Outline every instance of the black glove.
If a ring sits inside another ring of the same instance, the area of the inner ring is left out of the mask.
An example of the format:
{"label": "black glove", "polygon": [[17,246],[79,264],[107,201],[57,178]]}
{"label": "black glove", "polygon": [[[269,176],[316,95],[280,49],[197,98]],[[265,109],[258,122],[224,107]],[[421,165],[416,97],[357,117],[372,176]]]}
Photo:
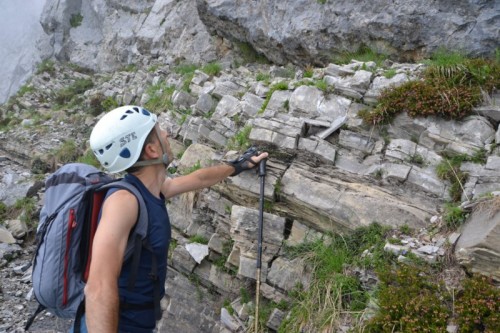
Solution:
{"label": "black glove", "polygon": [[229,176],[235,176],[239,174],[244,171],[252,169],[256,167],[258,163],[252,162],[251,157],[259,155],[259,154],[256,147],[251,147],[245,151],[241,156],[236,159],[232,161],[225,162],[231,165],[235,168],[235,171]]}

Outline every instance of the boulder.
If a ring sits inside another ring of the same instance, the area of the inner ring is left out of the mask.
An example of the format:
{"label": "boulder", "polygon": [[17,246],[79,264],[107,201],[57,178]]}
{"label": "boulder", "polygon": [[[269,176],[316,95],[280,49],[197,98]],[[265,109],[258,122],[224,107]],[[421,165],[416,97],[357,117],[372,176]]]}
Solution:
{"label": "boulder", "polygon": [[500,204],[500,198],[497,197],[480,204],[474,209],[461,231],[461,235],[455,247],[455,254],[459,263],[467,268],[470,272],[490,276],[500,282],[500,211],[498,208]]}

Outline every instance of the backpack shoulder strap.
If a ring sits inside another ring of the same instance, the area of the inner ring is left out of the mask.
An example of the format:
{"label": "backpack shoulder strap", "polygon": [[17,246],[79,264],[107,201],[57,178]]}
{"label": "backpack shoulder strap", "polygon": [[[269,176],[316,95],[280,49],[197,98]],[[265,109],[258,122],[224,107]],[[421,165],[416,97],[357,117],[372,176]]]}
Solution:
{"label": "backpack shoulder strap", "polygon": [[[137,222],[132,232],[135,236],[140,236],[140,239],[145,239],[147,236],[149,218],[147,208],[143,198],[141,194],[137,188],[133,185],[123,180],[113,181],[102,186],[99,190],[107,190],[113,188],[117,188],[126,190],[133,194],[136,198],[138,202],[139,206],[139,213],[138,217]],[[135,244],[134,239],[130,239],[133,241],[127,243],[127,247],[125,251],[124,261],[130,258],[134,252],[134,248]]]}

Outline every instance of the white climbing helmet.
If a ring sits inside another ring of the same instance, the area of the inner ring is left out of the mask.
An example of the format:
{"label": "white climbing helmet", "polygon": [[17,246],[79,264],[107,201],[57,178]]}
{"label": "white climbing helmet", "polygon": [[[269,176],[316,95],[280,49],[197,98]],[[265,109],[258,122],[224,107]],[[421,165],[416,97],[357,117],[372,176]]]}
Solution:
{"label": "white climbing helmet", "polygon": [[157,116],[142,107],[127,105],[115,109],[109,112],[99,120],[93,129],[90,138],[90,146],[100,163],[108,172],[115,173],[123,171],[134,165],[139,158],[141,154],[144,143],[148,135],[154,127],[157,120]]}

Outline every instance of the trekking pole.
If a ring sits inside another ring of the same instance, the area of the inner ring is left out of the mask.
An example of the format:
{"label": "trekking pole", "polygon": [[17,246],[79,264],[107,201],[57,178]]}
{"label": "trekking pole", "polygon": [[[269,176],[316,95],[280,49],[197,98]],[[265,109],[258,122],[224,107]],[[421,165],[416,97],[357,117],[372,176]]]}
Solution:
{"label": "trekking pole", "polygon": [[261,270],[262,241],[263,235],[263,222],[264,200],[264,189],[266,169],[266,159],[262,159],[259,165],[260,188],[259,211],[258,239],[258,244],[257,261],[256,265],[257,269],[256,274],[256,294],[255,321],[255,333],[258,333],[259,309],[260,288]]}

